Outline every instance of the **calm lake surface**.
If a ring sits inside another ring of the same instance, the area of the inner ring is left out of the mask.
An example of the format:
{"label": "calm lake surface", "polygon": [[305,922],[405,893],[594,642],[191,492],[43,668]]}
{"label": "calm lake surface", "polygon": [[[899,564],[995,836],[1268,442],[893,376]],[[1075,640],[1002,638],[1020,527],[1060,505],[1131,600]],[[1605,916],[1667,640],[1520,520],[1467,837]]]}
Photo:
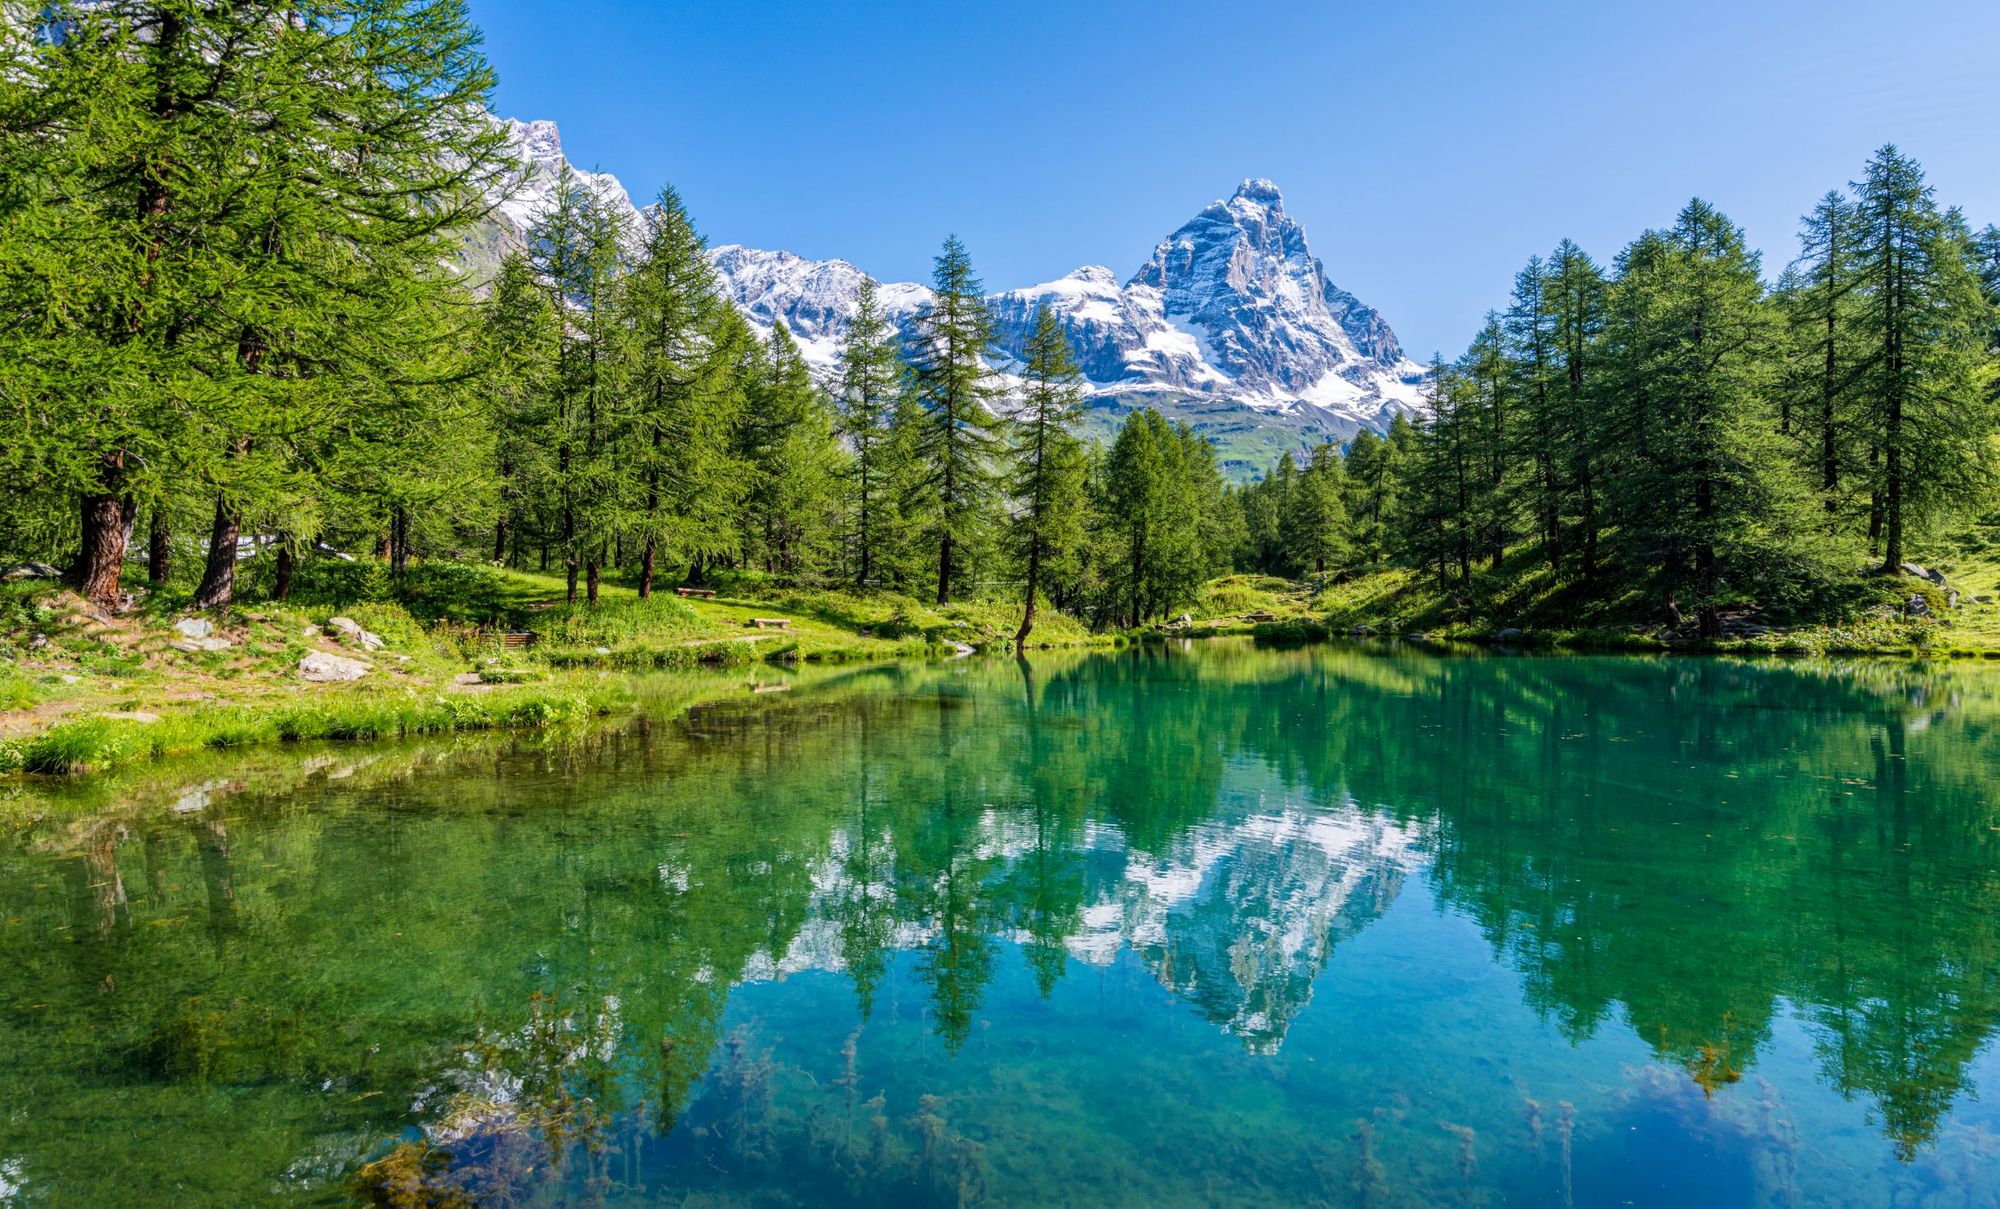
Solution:
{"label": "calm lake surface", "polygon": [[0,1205],[406,1204],[1995,1205],[2000,1178],[2000,668],[1428,655],[1407,648],[1274,650],[1213,642],[1178,650],[897,666],[821,677],[784,694],[745,691],[681,716],[532,738],[254,752],[92,785],[13,789],[0,806]]}

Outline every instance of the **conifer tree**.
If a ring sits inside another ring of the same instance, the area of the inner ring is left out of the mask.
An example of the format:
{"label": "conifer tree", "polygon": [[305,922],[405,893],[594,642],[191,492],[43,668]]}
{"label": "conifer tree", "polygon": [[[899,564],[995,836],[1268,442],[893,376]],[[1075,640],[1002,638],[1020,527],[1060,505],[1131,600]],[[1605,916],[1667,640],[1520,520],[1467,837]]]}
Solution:
{"label": "conifer tree", "polygon": [[881,313],[873,280],[864,276],[841,354],[840,395],[843,431],[853,455],[849,465],[856,585],[869,586],[882,571],[883,549],[893,524],[886,514],[896,507],[892,495],[894,439],[891,429],[903,370],[891,325]]}
{"label": "conifer tree", "polygon": [[550,313],[557,317],[548,441],[555,449],[554,496],[569,604],[577,601],[579,570],[587,575],[586,593],[595,604],[601,560],[615,506],[607,456],[610,414],[611,306],[618,263],[620,232],[606,208],[566,164],[553,183],[547,208],[529,228],[529,259],[549,296]]}
{"label": "conifer tree", "polygon": [[492,78],[463,5],[451,0],[380,0],[338,10],[279,5],[53,4],[42,15],[53,36],[16,46],[0,113],[11,165],[33,148],[13,219],[24,235],[4,271],[16,315],[34,315],[32,373],[10,380],[36,454],[80,500],[80,546],[72,577],[90,599],[112,606],[134,511],[182,483],[201,482],[216,503],[211,552],[197,604],[226,605],[233,592],[235,538],[246,512],[279,513],[311,501],[287,438],[308,424],[329,424],[366,400],[365,384],[396,368],[378,359],[450,285],[438,267],[451,232],[485,209],[484,193],[501,169],[500,132],[482,117]]}
{"label": "conifer tree", "polygon": [[1987,388],[1990,313],[1974,268],[1970,232],[1956,212],[1940,212],[1920,166],[1890,145],[1880,148],[1855,186],[1856,267],[1864,292],[1859,321],[1866,342],[1867,367],[1860,376],[1858,423],[1871,451],[1869,471],[1874,500],[1869,539],[1879,538],[1883,573],[1895,573],[1903,562],[1911,526],[1947,513],[1990,481],[1994,416]]}
{"label": "conifer tree", "polygon": [[637,595],[650,597],[662,547],[676,560],[722,550],[715,525],[742,470],[732,457],[733,413],[727,381],[734,366],[717,349],[727,303],[720,297],[713,265],[678,193],[666,186],[649,212],[650,226],[636,264],[622,282],[619,303],[623,391],[630,440],[619,472],[632,486],[631,529],[641,552]]}
{"label": "conifer tree", "polygon": [[1330,441],[1315,448],[1304,470],[1300,472],[1281,524],[1285,542],[1298,572],[1323,574],[1346,553],[1348,533],[1345,499],[1345,476],[1339,447]]}
{"label": "conifer tree", "polygon": [[1070,342],[1046,302],[1037,308],[1021,374],[1024,388],[1014,426],[1013,471],[1008,487],[1020,510],[1013,526],[1013,543],[1025,573],[1023,617],[1015,638],[1017,649],[1026,643],[1033,627],[1044,574],[1065,575],[1081,554],[1085,519],[1084,460],[1071,430],[1082,412],[1081,373],[1074,360]]}
{"label": "conifer tree", "polygon": [[1784,273],[1776,295],[1786,322],[1787,354],[1778,428],[1798,441],[1803,456],[1814,469],[1826,513],[1836,516],[1844,510],[1843,477],[1858,460],[1853,451],[1855,394],[1863,363],[1857,308],[1864,284],[1858,271],[1856,213],[1844,195],[1836,190],[1825,194],[1800,224],[1801,255]]}
{"label": "conifer tree", "polygon": [[909,359],[912,394],[924,414],[914,453],[921,466],[937,557],[937,604],[950,603],[954,580],[987,532],[993,506],[995,461],[1000,449],[999,419],[990,408],[997,390],[982,359],[991,341],[991,321],[982,286],[960,241],[952,235],[934,261],[933,299],[918,315]]}
{"label": "conifer tree", "polygon": [[1620,290],[1631,296],[1618,314],[1644,326],[1642,331],[1623,334],[1623,345],[1642,351],[1652,423],[1645,445],[1623,477],[1622,536],[1627,574],[1653,573],[1665,612],[1677,617],[1691,607],[1704,638],[1721,635],[1721,607],[1732,593],[1779,581],[1804,558],[1811,514],[1806,491],[1785,452],[1772,399],[1774,320],[1763,297],[1756,254],[1747,248],[1740,228],[1699,198],[1684,208],[1671,229],[1647,240],[1643,255],[1625,257]]}

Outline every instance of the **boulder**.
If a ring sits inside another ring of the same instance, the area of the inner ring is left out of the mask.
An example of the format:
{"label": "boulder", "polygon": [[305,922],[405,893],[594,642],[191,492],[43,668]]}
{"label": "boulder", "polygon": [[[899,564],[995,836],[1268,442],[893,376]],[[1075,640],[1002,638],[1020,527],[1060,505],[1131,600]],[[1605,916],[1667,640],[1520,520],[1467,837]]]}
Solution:
{"label": "boulder", "polygon": [[188,639],[200,639],[208,637],[213,631],[213,626],[207,619],[196,617],[186,617],[177,621],[173,628],[179,634]]}
{"label": "boulder", "polygon": [[317,683],[354,681],[359,679],[371,670],[371,665],[361,661],[321,652],[315,652],[301,659],[298,666],[299,673],[304,680]]}
{"label": "boulder", "polygon": [[1913,617],[1926,617],[1930,615],[1930,609],[1924,597],[1918,593],[1912,593],[1908,599],[1905,608],[1906,614]]}
{"label": "boulder", "polygon": [[337,616],[330,619],[328,627],[336,632],[343,638],[369,651],[380,650],[385,645],[380,636],[366,630],[353,620],[343,616]]}
{"label": "boulder", "polygon": [[28,579],[43,579],[59,577],[60,573],[57,569],[49,565],[36,562],[27,562],[10,565],[0,572],[0,579],[9,582]]}
{"label": "boulder", "polygon": [[1523,636],[1523,632],[1519,627],[1509,627],[1503,628],[1497,632],[1496,637],[1502,640],[1519,639]]}

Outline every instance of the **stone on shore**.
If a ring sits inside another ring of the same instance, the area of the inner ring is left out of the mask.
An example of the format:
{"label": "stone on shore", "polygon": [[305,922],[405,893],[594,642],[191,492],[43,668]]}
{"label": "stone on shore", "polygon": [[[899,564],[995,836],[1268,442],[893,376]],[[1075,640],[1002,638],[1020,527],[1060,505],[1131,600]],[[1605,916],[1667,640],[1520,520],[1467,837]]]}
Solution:
{"label": "stone on shore", "polygon": [[350,682],[359,679],[371,670],[371,665],[361,661],[321,652],[316,652],[301,658],[298,667],[301,677],[309,682],[322,683]]}

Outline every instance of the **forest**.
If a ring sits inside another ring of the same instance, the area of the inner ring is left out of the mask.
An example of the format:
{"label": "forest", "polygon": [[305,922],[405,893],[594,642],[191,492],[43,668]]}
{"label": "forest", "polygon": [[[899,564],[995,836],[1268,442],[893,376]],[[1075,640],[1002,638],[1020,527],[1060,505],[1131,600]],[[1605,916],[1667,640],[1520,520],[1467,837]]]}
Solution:
{"label": "forest", "polygon": [[666,585],[797,586],[1017,603],[1023,644],[1044,606],[1108,631],[1177,615],[1217,576],[1242,571],[1334,583],[1397,567],[1412,574],[1445,616],[1490,620],[1500,586],[1533,573],[1577,615],[1717,637],[1731,612],[1810,621],[1897,596],[1892,579],[1932,544],[1992,514],[2000,384],[2000,232],[1940,203],[1914,159],[1886,145],[1801,219],[1801,254],[1772,277],[1740,227],[1699,198],[1601,264],[1570,241],[1530,260],[1463,355],[1433,360],[1426,413],[1283,459],[1251,485],[1231,485],[1202,433],[1138,408],[1107,447],[1075,435],[1088,398],[1059,322],[1045,311],[1018,362],[993,351],[983,288],[966,247],[948,237],[934,260],[934,301],[900,334],[865,290],[835,373],[815,376],[782,326],[762,339],[720,292],[687,204],[663,187],[635,231],[569,174],[491,280],[472,280],[463,251],[497,201],[524,183],[488,110],[495,79],[465,5],[455,0],[344,0],[334,3],[85,3],[7,10],[0,74],[0,561],[57,567],[85,599],[113,613],[149,591],[203,610],[286,596],[316,561],[379,558],[394,589],[413,561],[488,563],[560,574],[567,602],[589,608],[608,580],[647,596]]}

